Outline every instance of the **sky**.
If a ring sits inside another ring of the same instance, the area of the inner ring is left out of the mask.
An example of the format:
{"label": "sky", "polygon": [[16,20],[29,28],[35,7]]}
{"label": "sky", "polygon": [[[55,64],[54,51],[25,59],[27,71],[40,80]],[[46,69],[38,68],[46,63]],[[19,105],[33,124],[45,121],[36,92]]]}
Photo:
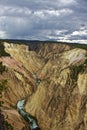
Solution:
{"label": "sky", "polygon": [[36,40],[46,40],[69,41],[67,40],[74,41],[79,41],[86,42],[87,44],[87,0],[0,0],[0,39],[17,39]]}

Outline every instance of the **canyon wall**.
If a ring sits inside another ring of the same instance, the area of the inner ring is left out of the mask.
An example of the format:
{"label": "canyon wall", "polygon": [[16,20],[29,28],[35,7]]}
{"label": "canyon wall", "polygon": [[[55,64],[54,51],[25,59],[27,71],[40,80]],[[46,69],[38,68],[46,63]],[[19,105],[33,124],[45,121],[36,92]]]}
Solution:
{"label": "canyon wall", "polygon": [[69,44],[65,44],[59,43],[58,44],[54,43],[48,44],[50,43],[44,43],[36,44],[36,47],[32,43],[28,45],[24,44],[11,43],[3,42],[5,43],[1,43],[3,47],[4,51],[7,55],[3,55],[3,53],[0,57],[0,61],[5,67],[5,71],[3,71],[0,75],[0,83],[4,82],[5,88],[1,93],[1,96],[0,101],[4,101],[1,107],[2,112],[5,116],[6,120],[11,124],[14,129],[15,130],[29,130],[29,124],[26,122],[24,120],[18,113],[16,109],[16,105],[18,100],[25,98],[26,98],[25,111],[29,113],[36,118],[41,129],[42,130],[86,130],[87,128],[87,51],[85,48],[81,47],[73,46]]}

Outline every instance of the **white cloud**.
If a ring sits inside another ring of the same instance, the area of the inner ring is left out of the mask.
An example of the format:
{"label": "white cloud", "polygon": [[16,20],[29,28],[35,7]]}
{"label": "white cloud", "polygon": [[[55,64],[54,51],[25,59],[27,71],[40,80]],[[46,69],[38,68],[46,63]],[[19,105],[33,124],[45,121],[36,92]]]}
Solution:
{"label": "white cloud", "polygon": [[27,16],[31,14],[32,13],[31,10],[25,7],[21,7],[7,6],[2,6],[1,4],[0,9],[0,16],[25,16],[23,15]]}
{"label": "white cloud", "polygon": [[58,16],[61,15],[65,15],[73,13],[74,12],[70,9],[62,9],[58,10],[49,10],[45,12],[48,13],[50,15]]}
{"label": "white cloud", "polygon": [[55,17],[60,16],[68,15],[73,13],[73,10],[66,8],[67,9],[54,10],[39,10],[34,12],[34,15],[39,16],[37,17],[43,18],[47,17],[47,18],[55,16],[53,17],[57,16]]}
{"label": "white cloud", "polygon": [[87,40],[65,40],[61,39],[63,40],[59,39],[61,40],[57,40],[63,42],[73,43],[86,44],[87,46]]}
{"label": "white cloud", "polygon": [[0,38],[7,38],[7,35],[5,31],[0,31]]}
{"label": "white cloud", "polygon": [[44,18],[45,16],[43,12],[44,11],[39,10],[41,11],[35,11],[34,14],[35,15],[39,17]]}
{"label": "white cloud", "polygon": [[70,35],[75,36],[87,36],[87,30],[81,30],[77,31],[75,31]]}
{"label": "white cloud", "polygon": [[77,4],[76,0],[59,0],[59,1],[62,7],[63,6],[66,6],[69,5],[67,6],[71,5],[75,4],[73,5]]}
{"label": "white cloud", "polygon": [[72,12],[73,14],[73,10],[67,8],[59,9],[45,9],[47,10],[42,9],[34,10],[33,12],[33,10],[26,7],[20,7],[16,6],[18,7],[12,6],[4,6],[0,5],[0,16],[10,16],[14,17],[12,16],[17,17],[17,16],[20,17],[26,17],[24,16],[29,17],[30,15],[30,17],[34,15],[39,17],[42,18],[53,16],[55,17],[56,16],[61,16],[62,14],[62,16],[71,14]]}

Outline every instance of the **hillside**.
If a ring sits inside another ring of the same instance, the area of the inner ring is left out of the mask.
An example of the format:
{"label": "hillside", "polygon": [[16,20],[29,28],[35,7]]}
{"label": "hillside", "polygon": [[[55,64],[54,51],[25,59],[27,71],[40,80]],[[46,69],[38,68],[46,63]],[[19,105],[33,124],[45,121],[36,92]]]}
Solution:
{"label": "hillside", "polygon": [[4,116],[5,123],[8,130],[29,130],[29,125],[18,113],[16,105],[19,100],[26,98],[25,111],[27,112],[36,118],[41,129],[42,130],[86,130],[87,128],[87,45],[72,44],[39,42],[35,43],[26,43],[8,42],[2,41],[0,44],[0,104],[1,112]]}

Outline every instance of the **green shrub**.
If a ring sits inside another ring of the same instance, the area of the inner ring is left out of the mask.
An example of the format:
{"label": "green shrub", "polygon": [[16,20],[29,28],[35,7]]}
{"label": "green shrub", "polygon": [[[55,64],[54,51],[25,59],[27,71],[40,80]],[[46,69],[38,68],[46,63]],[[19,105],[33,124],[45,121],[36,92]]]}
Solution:
{"label": "green shrub", "polygon": [[0,45],[0,56],[11,56],[7,53],[6,53],[4,49],[6,48],[4,46],[1,42]]}
{"label": "green shrub", "polygon": [[6,121],[5,120],[5,124],[7,128],[7,130],[13,130],[13,126]]}
{"label": "green shrub", "polygon": [[0,107],[2,107],[4,103],[3,101],[0,101]]}
{"label": "green shrub", "polygon": [[2,80],[2,82],[0,84],[0,97],[2,97],[2,92],[6,89],[7,81],[8,80]]}
{"label": "green shrub", "polygon": [[0,62],[0,74],[2,74],[6,69],[5,64],[4,66],[2,62]]}

